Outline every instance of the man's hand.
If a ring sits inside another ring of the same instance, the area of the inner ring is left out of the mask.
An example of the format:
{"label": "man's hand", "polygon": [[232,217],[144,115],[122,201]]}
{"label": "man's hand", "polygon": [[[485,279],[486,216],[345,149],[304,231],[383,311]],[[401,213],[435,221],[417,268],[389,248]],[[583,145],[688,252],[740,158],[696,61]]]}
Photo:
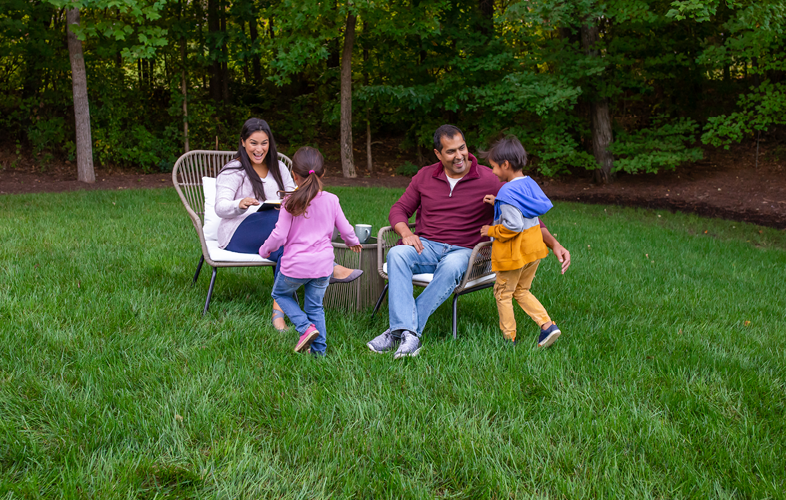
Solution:
{"label": "man's hand", "polygon": [[419,237],[414,234],[409,234],[411,235],[402,238],[402,243],[406,245],[413,246],[420,255],[424,247]]}
{"label": "man's hand", "polygon": [[401,236],[403,245],[413,246],[416,250],[419,255],[424,248],[424,247],[419,237],[410,230],[408,224],[404,222],[400,222],[394,226],[394,231]]}
{"label": "man's hand", "polygon": [[483,202],[486,203],[493,205],[494,205],[496,197],[495,198],[495,195],[488,194],[490,195],[485,195],[483,199]]}
{"label": "man's hand", "polygon": [[355,245],[348,247],[355,253],[360,253],[362,249],[362,245],[358,244],[359,245]]}
{"label": "man's hand", "polygon": [[[489,225],[485,225],[481,227],[480,232],[481,235],[484,236],[488,237],[489,235]],[[490,196],[492,195],[487,195]]]}
{"label": "man's hand", "polygon": [[244,210],[253,205],[260,205],[260,202],[256,199],[252,197],[246,197],[240,201],[239,205],[238,205],[240,209]]}

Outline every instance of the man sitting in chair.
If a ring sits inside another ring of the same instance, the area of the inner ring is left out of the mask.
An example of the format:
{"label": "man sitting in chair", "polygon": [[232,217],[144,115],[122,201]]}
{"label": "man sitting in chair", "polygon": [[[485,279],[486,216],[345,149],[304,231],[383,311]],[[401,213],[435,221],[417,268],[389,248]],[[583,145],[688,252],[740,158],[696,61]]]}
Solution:
{"label": "man sitting in chair", "polygon": [[[460,283],[467,268],[473,247],[487,238],[480,235],[480,227],[491,224],[493,217],[493,206],[484,202],[484,197],[490,194],[496,196],[502,185],[490,168],[478,164],[477,159],[469,153],[461,130],[451,125],[441,125],[434,134],[434,151],[440,162],[423,168],[415,175],[403,195],[391,208],[389,221],[394,230],[402,239],[402,244],[390,249],[387,256],[387,270],[389,285],[389,329],[369,342],[367,346],[374,352],[381,353],[396,349],[395,358],[418,355],[421,347],[420,337],[429,317],[453,292]],[[562,264],[563,274],[570,264],[570,253],[559,244],[541,222],[544,243],[552,250]],[[412,277],[422,273],[433,273],[433,279],[418,297],[414,299]],[[408,220],[417,211],[415,235],[409,228]]]}

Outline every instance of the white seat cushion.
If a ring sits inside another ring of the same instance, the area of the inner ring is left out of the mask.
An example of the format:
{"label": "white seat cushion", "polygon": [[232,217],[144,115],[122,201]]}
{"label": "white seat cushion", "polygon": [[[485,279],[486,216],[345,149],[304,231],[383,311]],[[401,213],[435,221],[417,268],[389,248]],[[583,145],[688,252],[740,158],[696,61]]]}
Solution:
{"label": "white seat cushion", "polygon": [[206,240],[210,259],[216,262],[250,262],[269,263],[275,266],[275,262],[268,259],[264,259],[257,254],[250,254],[233,252],[219,248],[218,242],[214,240]]}
{"label": "white seat cushion", "polygon": [[[496,277],[495,273],[491,273],[491,274],[483,276],[467,282],[466,288],[470,288],[495,281]],[[413,281],[424,282],[430,283],[433,279],[434,274],[428,273],[424,273],[422,274],[417,274],[413,275]],[[383,272],[387,275],[387,264],[386,261],[383,265]]]}
{"label": "white seat cushion", "polygon": [[204,218],[203,233],[207,241],[217,241],[217,232],[220,220],[215,211],[216,189],[216,179],[211,177],[202,177],[202,184],[204,196]]}
{"label": "white seat cushion", "polygon": [[495,273],[491,273],[491,274],[480,277],[473,280],[468,281],[466,287],[470,288],[481,285],[490,283],[495,281],[496,277]]}

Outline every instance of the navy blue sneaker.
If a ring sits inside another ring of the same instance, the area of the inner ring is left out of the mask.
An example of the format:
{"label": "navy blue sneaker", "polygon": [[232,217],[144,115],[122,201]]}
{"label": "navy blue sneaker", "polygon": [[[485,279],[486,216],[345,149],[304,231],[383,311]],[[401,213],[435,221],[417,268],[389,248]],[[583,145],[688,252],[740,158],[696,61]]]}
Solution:
{"label": "navy blue sneaker", "polygon": [[554,343],[561,334],[560,330],[554,322],[549,328],[545,329],[541,329],[541,331],[538,343],[538,347],[548,347]]}

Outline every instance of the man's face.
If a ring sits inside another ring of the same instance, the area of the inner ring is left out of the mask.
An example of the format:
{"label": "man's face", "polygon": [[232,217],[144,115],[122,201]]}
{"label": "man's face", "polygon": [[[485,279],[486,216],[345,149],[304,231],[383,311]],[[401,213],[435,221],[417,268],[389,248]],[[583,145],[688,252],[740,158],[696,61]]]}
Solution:
{"label": "man's face", "polygon": [[461,134],[457,133],[452,137],[443,136],[440,140],[442,147],[442,151],[434,150],[435,154],[442,164],[445,171],[446,175],[452,178],[461,178],[466,174],[469,168],[468,151],[464,140]]}

